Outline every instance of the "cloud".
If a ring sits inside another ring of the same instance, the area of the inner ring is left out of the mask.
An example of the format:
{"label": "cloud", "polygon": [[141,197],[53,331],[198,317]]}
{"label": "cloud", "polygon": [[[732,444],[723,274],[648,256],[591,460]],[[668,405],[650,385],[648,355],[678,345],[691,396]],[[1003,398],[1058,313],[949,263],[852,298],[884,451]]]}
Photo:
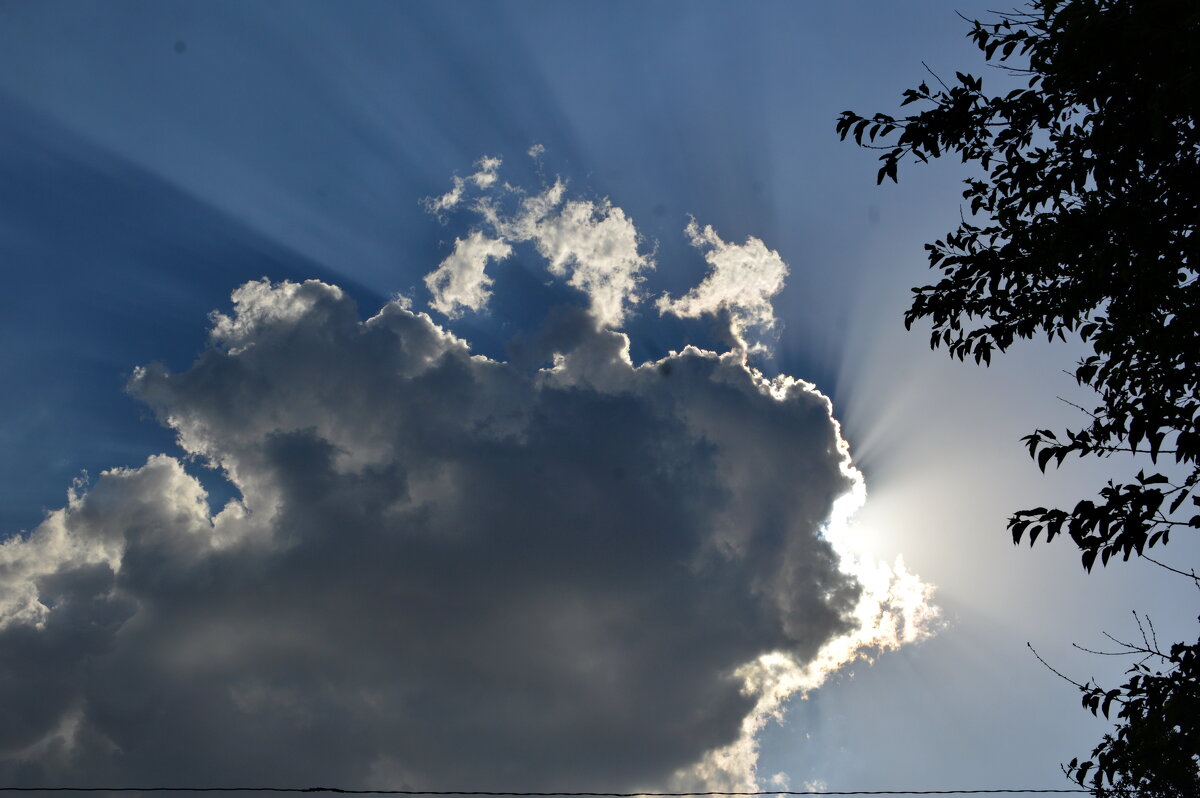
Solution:
{"label": "cloud", "polygon": [[[585,294],[590,299],[590,311],[601,327],[616,328],[622,324],[630,307],[640,301],[638,289],[646,273],[654,268],[653,256],[639,252],[642,241],[630,218],[610,201],[565,200],[566,184],[559,179],[538,194],[524,197],[515,211],[506,212],[499,196],[484,193],[473,206],[494,238],[487,238],[477,231],[471,237],[496,248],[529,241],[546,261],[549,272]],[[424,279],[434,297],[433,308],[451,317],[461,306],[477,311],[486,306],[490,278],[485,275],[486,257],[475,254],[466,267],[466,256],[459,256],[460,239],[452,256]],[[463,288],[451,293],[468,297],[472,303],[448,303],[444,285],[450,284],[451,275],[463,275],[459,280]],[[444,199],[453,196],[454,205],[463,200],[464,181],[455,177],[454,189],[429,209],[441,211]],[[495,183],[494,170],[488,183],[476,185],[484,189]],[[529,154],[540,154],[536,144]],[[510,185],[503,193],[515,191]]]}
{"label": "cloud", "polygon": [[484,156],[476,162],[477,170],[465,179],[457,175],[452,178],[452,189],[445,194],[435,198],[426,198],[423,203],[430,212],[439,215],[455,208],[462,202],[469,183],[480,189],[486,189],[491,187],[496,183],[498,171],[503,161],[498,157]]}
{"label": "cloud", "polygon": [[[238,496],[216,508],[182,459],[158,454],[138,468],[108,470],[27,535],[0,544],[0,778],[8,783],[324,784],[408,789],[631,790],[681,786],[754,786],[758,734],[792,696],[816,686],[843,663],[927,634],[929,588],[908,573],[855,560],[846,519],[864,490],[827,399],[806,381],[758,372],[739,349],[722,354],[689,347],[654,362],[632,363],[628,338],[595,309],[563,312],[531,346],[546,348],[553,365],[540,369],[488,359],[401,297],[363,321],[352,299],[332,284],[259,281],[235,289],[230,310],[211,315],[210,346],[184,373],[151,364],[135,371],[128,388],[174,431],[189,460],[220,470]],[[551,263],[561,253],[629,252],[625,215],[603,202],[570,212],[560,184],[525,199],[503,224],[546,231],[528,235]],[[562,255],[563,268],[579,270],[578,255]]]}
{"label": "cloud", "polygon": [[631,220],[608,200],[598,202],[571,200],[559,205],[564,188],[562,183],[556,183],[541,196],[523,205],[522,212],[515,220],[501,223],[501,228],[516,241],[533,241],[539,253],[546,259],[550,273],[567,279],[567,283],[589,297],[591,313],[602,327],[616,328],[623,323],[628,305],[638,302],[638,287],[644,272],[653,268],[653,260],[647,255],[639,253],[639,236]]}
{"label": "cloud", "polygon": [[502,260],[512,253],[512,246],[501,240],[489,238],[479,231],[474,231],[464,239],[456,239],[453,253],[442,262],[437,270],[425,276],[424,281],[432,296],[431,307],[450,318],[459,317],[465,310],[478,311],[485,307],[491,295],[490,286],[493,280],[484,273],[488,260]]}
{"label": "cloud", "polygon": [[711,268],[704,280],[684,296],[674,300],[664,294],[656,303],[660,312],[690,319],[710,314],[721,317],[733,342],[743,349],[761,349],[761,342],[749,341],[747,335],[753,331],[761,332],[771,329],[776,322],[771,299],[782,290],[788,271],[786,265],[778,253],[767,248],[760,239],[749,237],[743,245],[727,243],[708,225],[701,229],[693,218],[684,231],[693,246],[702,251]]}

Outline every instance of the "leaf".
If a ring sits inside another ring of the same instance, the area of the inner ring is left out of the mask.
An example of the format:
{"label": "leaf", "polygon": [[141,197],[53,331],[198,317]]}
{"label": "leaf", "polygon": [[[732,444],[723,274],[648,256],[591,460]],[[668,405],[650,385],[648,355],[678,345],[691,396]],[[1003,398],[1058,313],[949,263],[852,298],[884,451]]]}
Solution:
{"label": "leaf", "polygon": [[868,123],[868,119],[860,118],[854,126],[853,133],[856,143],[862,145],[862,138],[864,130]]}
{"label": "leaf", "polygon": [[1105,694],[1101,709],[1103,714],[1107,719],[1109,716],[1109,711],[1112,701],[1117,698],[1120,692],[1119,690],[1114,689]]}
{"label": "leaf", "polygon": [[1037,453],[1037,462],[1040,470],[1044,473],[1046,469],[1046,466],[1050,459],[1054,456],[1055,452],[1053,448],[1046,448]]}
{"label": "leaf", "polygon": [[1086,550],[1082,555],[1081,560],[1084,570],[1088,572],[1092,570],[1097,554],[1096,550]]}

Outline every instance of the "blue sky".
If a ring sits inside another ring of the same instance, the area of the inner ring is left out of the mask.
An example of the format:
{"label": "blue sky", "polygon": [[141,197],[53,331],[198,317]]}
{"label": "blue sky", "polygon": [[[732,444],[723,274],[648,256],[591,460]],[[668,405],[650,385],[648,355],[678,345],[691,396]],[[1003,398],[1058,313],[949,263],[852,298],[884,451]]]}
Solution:
{"label": "blue sky", "polygon": [[[464,206],[439,219],[421,203],[474,172],[483,155],[503,159],[501,177],[533,195],[561,176],[573,197],[622,208],[655,262],[643,292],[678,297],[700,282],[709,267],[683,233],[691,217],[734,244],[758,238],[790,267],[762,372],[808,379],[829,398],[869,497],[852,529],[863,556],[889,563],[900,554],[910,570],[935,587],[944,623],[930,638],[845,666],[759,734],[758,780],[785,772],[793,789],[1062,787],[1058,764],[1089,750],[1106,727],[1079,709],[1075,692],[1035,662],[1024,642],[1076,677],[1112,678],[1122,667],[1069,648],[1136,632],[1129,610],[1149,613],[1169,640],[1184,637],[1192,620],[1176,610],[1191,592],[1139,562],[1084,576],[1067,547],[1015,549],[1003,525],[1014,508],[1079,499],[1108,474],[1094,463],[1042,477],[1018,442],[1032,428],[1073,423],[1066,375],[1079,349],[1022,344],[988,370],[951,362],[901,325],[909,287],[927,281],[922,246],[954,226],[964,168],[948,161],[900,173],[900,184],[875,187],[873,155],[836,139],[834,122],[840,110],[891,111],[903,90],[935,72],[980,69],[960,18],[986,14],[987,3],[452,2],[109,2],[0,3],[0,251],[7,285],[0,314],[4,425],[0,429],[0,533],[34,530],[85,470],[94,485],[105,468],[140,468],[152,454],[183,455],[162,408],[186,416],[208,372],[191,366],[207,345],[210,310],[230,314],[230,292],[249,280],[317,280],[339,285],[365,319],[399,293],[425,311],[431,298],[423,280],[479,221]],[[494,360],[508,359],[511,341],[546,337],[546,316],[583,303],[577,291],[551,279],[529,245],[489,268],[495,281],[488,311],[433,319]],[[712,320],[660,316],[647,302],[624,322],[634,366],[690,344],[711,350],[724,346]],[[806,465],[778,465],[754,476],[766,503],[805,493]],[[95,654],[50,690],[88,680],[120,686],[118,657]],[[185,458],[185,469],[206,486],[214,513],[237,492],[215,472]],[[153,363],[191,379],[127,393],[135,367]],[[546,777],[561,789],[592,790],[597,773],[581,765]],[[259,685],[251,702],[260,714],[308,700],[303,690],[284,700]],[[427,754],[432,760],[476,757],[489,738],[463,734],[460,747]],[[653,757],[611,783],[657,784]],[[404,763],[378,760],[372,779],[415,779]],[[603,442],[585,438],[585,456],[607,462]],[[721,740],[697,720],[694,745]],[[598,404],[568,407],[585,425]],[[319,453],[299,448],[296,462],[321,464]],[[491,671],[479,683],[499,690],[507,683]],[[30,743],[14,731],[5,755]],[[220,449],[247,469],[250,454]],[[323,703],[307,709],[319,729]],[[172,753],[187,773],[187,749]]]}

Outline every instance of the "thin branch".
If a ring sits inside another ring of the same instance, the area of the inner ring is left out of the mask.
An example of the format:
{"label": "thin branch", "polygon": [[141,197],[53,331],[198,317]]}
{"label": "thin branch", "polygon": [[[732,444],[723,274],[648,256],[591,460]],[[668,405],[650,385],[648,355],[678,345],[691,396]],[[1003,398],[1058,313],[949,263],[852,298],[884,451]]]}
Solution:
{"label": "thin branch", "polygon": [[1043,666],[1062,679],[1075,686],[1082,691],[1086,691],[1087,687],[1077,682],[1054,668],[1047,663],[1027,640],[1027,646],[1033,654]]}
{"label": "thin branch", "polygon": [[[1155,656],[1162,658],[1166,658],[1163,652],[1148,647],[1150,641],[1146,641],[1146,647],[1138,647],[1116,638],[1108,632],[1102,632],[1102,634],[1115,643],[1128,649],[1127,655],[1141,654],[1145,655],[1137,662],[1142,663]],[[1139,629],[1141,625],[1139,620]]]}
{"label": "thin branch", "polygon": [[938,82],[947,92],[951,91],[944,81],[925,63],[927,62],[921,61],[923,66]]}
{"label": "thin branch", "polygon": [[1185,572],[1160,562],[1144,554],[1138,555],[1148,561],[1166,570],[1191,579],[1200,587],[1200,580],[1195,571]]}
{"label": "thin branch", "polygon": [[[1088,448],[1096,451],[1121,452],[1139,454],[1152,454],[1151,450],[1138,448],[1101,445],[1093,445]],[[1161,455],[1168,454],[1177,454],[1177,451],[1172,449],[1159,449],[1157,454]]]}
{"label": "thin branch", "polygon": [[1035,74],[1035,70],[1024,68],[1013,67],[1003,63],[995,62],[989,62],[987,66],[998,69],[1003,70],[1012,74],[1030,75]]}
{"label": "thin branch", "polygon": [[[1083,407],[1060,396],[1056,396],[1056,398],[1068,405],[1077,409],[1096,420],[1100,419],[1099,415],[1092,411],[1090,411]],[[1075,376],[1067,372],[1063,372],[1073,377]]]}
{"label": "thin branch", "polygon": [[1131,610],[1137,624],[1144,643],[1145,649],[1150,650],[1150,643],[1147,637],[1145,629],[1136,610]]}
{"label": "thin branch", "polygon": [[1102,634],[1113,642],[1127,649],[1126,654],[1139,653],[1154,653],[1121,640],[1106,631],[1101,631]]}
{"label": "thin branch", "polygon": [[1084,652],[1095,655],[1108,656],[1129,656],[1130,652],[1126,651],[1108,652],[1093,650],[1079,645],[1075,643],[1071,643],[1072,647]]}

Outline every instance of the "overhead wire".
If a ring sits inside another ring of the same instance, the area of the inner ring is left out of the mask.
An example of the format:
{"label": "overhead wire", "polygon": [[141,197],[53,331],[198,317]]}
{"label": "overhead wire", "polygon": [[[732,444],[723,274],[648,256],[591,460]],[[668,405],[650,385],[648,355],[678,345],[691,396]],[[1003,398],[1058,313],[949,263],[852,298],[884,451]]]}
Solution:
{"label": "overhead wire", "polygon": [[9,787],[0,786],[0,792],[237,792],[328,793],[364,795],[437,796],[479,796],[491,798],[748,798],[772,796],[886,796],[911,795],[1023,794],[1090,793],[1089,789],[1071,788],[1007,788],[904,790],[792,790],[746,791],[644,792],[527,791],[363,789],[327,787]]}

